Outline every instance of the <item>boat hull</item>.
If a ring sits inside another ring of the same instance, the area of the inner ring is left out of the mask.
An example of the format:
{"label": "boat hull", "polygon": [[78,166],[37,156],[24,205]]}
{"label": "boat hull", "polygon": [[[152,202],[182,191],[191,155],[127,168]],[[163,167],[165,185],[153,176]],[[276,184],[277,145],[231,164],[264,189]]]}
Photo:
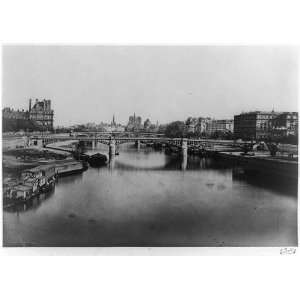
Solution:
{"label": "boat hull", "polygon": [[98,167],[103,166],[107,163],[107,159],[106,155],[105,155],[98,153],[97,154],[90,156],[89,160],[88,161],[91,167]]}

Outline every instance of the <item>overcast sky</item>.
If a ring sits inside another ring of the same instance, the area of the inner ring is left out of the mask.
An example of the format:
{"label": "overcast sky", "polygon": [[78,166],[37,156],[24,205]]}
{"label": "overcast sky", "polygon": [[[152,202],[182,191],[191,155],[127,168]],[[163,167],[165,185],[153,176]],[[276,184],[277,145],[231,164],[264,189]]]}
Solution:
{"label": "overcast sky", "polygon": [[180,46],[39,46],[4,46],[3,51],[3,106],[28,109],[28,98],[52,99],[52,106],[55,111],[55,125],[67,125],[90,122],[110,122],[114,113],[117,122],[126,123],[129,116],[134,112],[142,117],[143,121],[148,117],[153,122],[165,123],[174,120],[183,120],[190,116],[206,116],[218,118],[233,118],[233,115],[243,111],[256,110],[297,111],[298,87],[298,49],[289,47]]}

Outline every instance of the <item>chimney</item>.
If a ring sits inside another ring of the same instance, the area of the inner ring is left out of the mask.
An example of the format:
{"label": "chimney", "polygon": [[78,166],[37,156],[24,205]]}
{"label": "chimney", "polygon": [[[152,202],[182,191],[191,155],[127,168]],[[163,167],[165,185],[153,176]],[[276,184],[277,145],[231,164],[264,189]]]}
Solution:
{"label": "chimney", "polygon": [[29,113],[31,111],[32,101],[31,97],[29,100]]}

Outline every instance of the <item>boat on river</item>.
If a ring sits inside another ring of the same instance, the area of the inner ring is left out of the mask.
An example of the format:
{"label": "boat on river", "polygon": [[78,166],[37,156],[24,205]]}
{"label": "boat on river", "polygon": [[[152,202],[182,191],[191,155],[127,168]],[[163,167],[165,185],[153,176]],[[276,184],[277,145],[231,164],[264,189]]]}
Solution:
{"label": "boat on river", "polygon": [[86,170],[87,168],[87,162],[84,161],[66,160],[65,161],[59,162],[56,163],[56,172],[59,177],[67,176],[73,174],[80,173]]}
{"label": "boat on river", "polygon": [[90,166],[95,167],[97,167],[105,165],[107,162],[107,156],[103,154],[99,153],[97,153],[95,154],[90,156],[88,161],[90,165]]}

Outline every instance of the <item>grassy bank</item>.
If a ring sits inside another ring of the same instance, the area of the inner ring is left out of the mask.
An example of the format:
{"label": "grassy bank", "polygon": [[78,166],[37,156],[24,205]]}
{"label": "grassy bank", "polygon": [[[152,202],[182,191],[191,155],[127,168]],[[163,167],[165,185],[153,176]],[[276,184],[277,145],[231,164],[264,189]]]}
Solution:
{"label": "grassy bank", "polygon": [[23,149],[11,149],[3,151],[3,177],[11,176],[12,175],[17,176],[21,172],[26,169],[32,168],[37,166],[43,163],[50,163],[66,159],[68,155],[67,154],[55,153],[55,152],[43,149],[21,148]]}

